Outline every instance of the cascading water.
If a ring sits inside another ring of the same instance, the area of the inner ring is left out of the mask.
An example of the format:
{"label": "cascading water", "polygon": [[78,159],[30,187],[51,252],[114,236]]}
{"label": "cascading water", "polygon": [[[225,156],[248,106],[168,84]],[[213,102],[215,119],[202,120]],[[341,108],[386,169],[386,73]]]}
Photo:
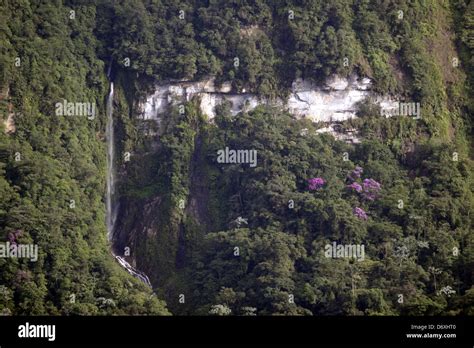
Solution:
{"label": "cascading water", "polygon": [[114,162],[115,158],[115,142],[114,135],[113,112],[113,105],[114,87],[113,82],[111,82],[109,95],[107,101],[107,127],[106,129],[107,145],[108,152],[107,157],[108,164],[107,169],[107,185],[106,206],[107,212],[106,219],[108,235],[108,239],[111,240],[113,235],[115,220],[116,217],[114,204],[115,182]]}
{"label": "cascading water", "polygon": [[[106,215],[107,233],[109,241],[112,242],[115,222],[117,215],[117,208],[114,197],[116,181],[115,178],[115,147],[113,113],[114,86],[112,81],[110,84],[110,91],[107,100],[106,108],[107,116],[106,136],[107,140],[107,181],[106,204]],[[123,257],[113,254],[116,259],[122,267],[123,267],[132,275],[136,277],[150,287],[152,287],[148,277],[142,272],[132,267]],[[108,75],[110,78],[110,67]]]}

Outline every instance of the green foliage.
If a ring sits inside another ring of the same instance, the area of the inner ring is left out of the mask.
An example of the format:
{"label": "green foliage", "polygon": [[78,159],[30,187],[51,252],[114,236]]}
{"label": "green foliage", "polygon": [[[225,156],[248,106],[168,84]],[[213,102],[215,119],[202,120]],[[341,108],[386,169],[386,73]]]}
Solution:
{"label": "green foliage", "polygon": [[[1,85],[8,108],[13,113],[16,130],[10,134],[0,131],[1,172],[0,183],[0,239],[3,244],[11,233],[19,231],[17,242],[24,244],[33,243],[38,246],[39,257],[35,263],[25,259],[0,258],[0,285],[5,297],[0,301],[0,312],[13,315],[59,315],[74,314],[85,315],[168,314],[165,305],[142,284],[124,271],[112,258],[106,236],[104,199],[106,150],[103,140],[105,122],[104,101],[108,89],[104,72],[104,63],[96,57],[97,40],[93,32],[96,20],[94,6],[75,6],[76,20],[69,19],[71,8],[59,3],[16,1],[3,1],[1,8],[2,26],[1,31],[2,48],[0,58],[3,73]],[[96,117],[90,120],[85,117],[55,115],[55,104],[63,100],[96,103]],[[20,66],[15,65],[15,57],[21,58]]]}
{"label": "green foliage", "polygon": [[[199,206],[162,214],[180,214],[179,223],[166,232],[183,237],[175,239],[181,254],[173,276],[162,282],[171,311],[181,314],[249,315],[249,306],[259,315],[279,314],[290,315],[412,315],[457,313],[468,310],[463,301],[472,284],[471,275],[462,271],[473,262],[471,237],[473,196],[472,187],[472,162],[465,158],[453,161],[454,147],[433,142],[420,143],[409,153],[375,137],[355,147],[336,141],[328,135],[316,135],[314,126],[304,120],[297,121],[284,112],[268,107],[259,107],[253,111],[232,117],[223,106],[215,118],[215,125],[190,121],[197,138],[183,139],[180,121],[186,116],[167,116],[167,137],[163,138],[162,146],[178,141],[186,156],[174,155],[161,158],[161,165],[180,177],[180,184],[189,189],[186,193],[186,204]],[[347,174],[357,165],[364,167],[364,177],[373,178],[382,184],[380,196],[374,201],[365,201],[347,189]],[[331,259],[324,256],[325,245],[333,242],[365,245],[366,259],[361,262],[349,259]],[[247,164],[221,164],[217,162],[217,151],[227,146],[232,149],[257,149],[258,164],[254,169]],[[307,178],[322,177],[327,181],[323,189],[312,192],[308,190]],[[355,205],[369,212],[369,218],[365,223],[358,220],[351,211]],[[448,284],[457,290],[449,297],[437,292]],[[181,169],[197,167],[206,175],[199,176],[199,184],[191,171]],[[175,298],[178,290],[186,294],[186,305],[179,304]],[[187,105],[186,114],[193,115],[197,105]],[[235,221],[241,216],[249,223],[237,226]],[[429,267],[440,269],[435,281]],[[308,136],[299,135],[302,128],[308,128]],[[400,293],[405,298],[404,303],[398,303]],[[349,161],[342,161],[345,153],[349,153]],[[454,256],[453,248],[458,248],[460,255]],[[157,249],[153,259],[161,257]],[[203,192],[193,189],[197,184]]]}
{"label": "green foliage", "polygon": [[[473,179],[467,134],[472,130],[472,4],[465,0],[439,1],[373,1],[369,0],[297,1],[244,0],[188,1],[155,0],[101,1],[96,5],[73,1],[38,2],[5,0],[0,8],[0,111],[3,123],[13,114],[14,130],[0,132],[0,240],[5,241],[11,233],[21,231],[20,243],[36,243],[40,251],[38,262],[0,258],[0,311],[5,314],[108,314],[168,314],[165,304],[117,265],[108,251],[104,218],[105,160],[105,99],[108,91],[105,70],[111,64],[116,87],[115,114],[118,153],[133,152],[132,161],[119,164],[122,213],[115,247],[133,246],[136,262],[151,278],[159,294],[176,314],[253,315],[391,315],[472,314],[473,220]],[[373,78],[376,91],[421,103],[422,120],[377,117],[381,112],[371,103],[361,105],[357,119],[342,125],[358,128],[365,141],[355,147],[315,133],[315,126],[305,119],[297,121],[281,110],[262,107],[232,118],[226,105],[219,107],[214,123],[207,123],[198,110],[198,99],[187,103],[184,114],[171,107],[160,127],[136,120],[137,103],[154,83],[170,80],[196,80],[213,75],[218,83],[231,81],[234,92],[248,91],[270,98],[285,95],[294,80],[300,77],[320,82],[335,74],[346,76],[355,73]],[[373,178],[383,185],[376,201],[365,200],[347,188],[347,174],[357,165],[364,167],[364,178]],[[64,99],[97,104],[97,115],[93,120],[55,115],[55,103]],[[258,166],[216,163],[216,152],[225,147],[258,151]],[[332,242],[365,245],[365,261],[325,258],[324,246]],[[308,191],[307,179],[322,176],[326,182],[322,190]],[[448,64],[456,53],[450,35],[453,30],[463,71]],[[369,212],[367,221],[360,220],[351,212],[355,206]],[[456,292],[448,297],[438,291],[450,285]],[[186,305],[178,303],[176,293],[186,293]],[[236,226],[238,217],[248,219],[248,224]],[[299,135],[306,127],[308,136]]]}

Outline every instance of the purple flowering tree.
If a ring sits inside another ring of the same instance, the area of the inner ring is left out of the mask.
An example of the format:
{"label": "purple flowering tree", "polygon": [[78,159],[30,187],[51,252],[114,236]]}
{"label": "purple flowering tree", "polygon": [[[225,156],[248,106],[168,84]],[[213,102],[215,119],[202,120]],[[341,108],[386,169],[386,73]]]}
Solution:
{"label": "purple flowering tree", "polygon": [[362,192],[363,188],[362,187],[359,183],[355,182],[353,182],[353,183],[347,186],[349,188],[354,190],[359,193]]}
{"label": "purple flowering tree", "polygon": [[[363,168],[359,166],[356,166],[355,169],[350,172],[347,177],[351,183],[346,187],[360,194],[364,199],[372,201],[376,199],[380,192],[381,188],[381,184],[375,180],[370,178],[367,178],[360,182],[361,176],[363,172]],[[358,218],[362,220],[367,220],[368,216],[366,212],[361,208],[359,207],[353,207],[353,214]]]}
{"label": "purple flowering tree", "polygon": [[356,207],[354,208],[353,209],[353,214],[358,218],[362,220],[366,220],[368,219],[368,215],[367,214],[362,208]]}
{"label": "purple flowering tree", "polygon": [[364,179],[363,183],[362,184],[363,193],[363,197],[369,200],[373,201],[378,195],[381,189],[381,187],[380,183],[379,183],[373,179]]}
{"label": "purple flowering tree", "polygon": [[315,178],[312,178],[308,180],[309,188],[311,190],[315,190],[319,189],[325,184],[325,180],[323,178],[319,177]]}
{"label": "purple flowering tree", "polygon": [[348,177],[353,181],[354,181],[360,178],[362,173],[363,173],[363,168],[359,166],[356,166],[354,170],[350,173],[349,173]]}

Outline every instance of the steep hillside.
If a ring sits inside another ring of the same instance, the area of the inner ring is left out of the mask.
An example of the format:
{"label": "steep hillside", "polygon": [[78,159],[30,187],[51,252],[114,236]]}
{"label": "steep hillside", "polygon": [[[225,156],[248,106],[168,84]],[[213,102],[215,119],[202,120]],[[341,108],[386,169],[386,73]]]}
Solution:
{"label": "steep hillside", "polygon": [[[3,0],[0,4],[0,172],[0,242],[38,246],[38,260],[0,257],[0,311],[4,314],[65,314],[302,315],[451,315],[474,314],[473,178],[472,173],[473,3],[466,0],[334,0],[330,1],[208,0],[51,1]],[[302,97],[291,88],[297,80],[318,89],[320,99],[343,100],[320,90],[336,77],[344,81],[354,75],[372,82],[371,91],[350,105],[350,117],[334,120],[315,106],[311,116],[283,108],[281,102]],[[252,95],[256,108],[238,108],[223,101],[209,116],[203,95],[185,94],[174,101],[170,92],[156,117],[143,119],[143,106],[164,85],[176,92],[176,86],[210,79],[233,96]],[[107,126],[106,103],[110,81],[114,82],[113,114],[118,213],[111,241],[107,241],[106,210]],[[149,276],[153,290],[128,274],[115,260],[112,251]],[[385,118],[379,102],[364,97],[373,94],[399,105],[401,113]],[[350,143],[334,139],[335,127],[348,138],[361,140]]]}
{"label": "steep hillside", "polygon": [[[59,2],[3,1],[0,7],[1,28],[0,83],[2,87],[3,119],[12,116],[14,127],[0,131],[1,176],[0,181],[0,239],[13,243],[38,245],[38,259],[34,262],[27,259],[0,258],[0,310],[4,315],[77,314],[168,314],[164,303],[153,296],[151,291],[121,268],[111,256],[106,236],[104,195],[105,183],[106,151],[104,141],[105,121],[105,97],[108,91],[108,83],[105,76],[105,63],[96,57],[98,43],[93,33],[97,19],[95,6],[67,6]],[[96,106],[94,114],[69,116],[59,114],[56,104],[65,101],[76,103],[90,103]]]}
{"label": "steep hillside", "polygon": [[[352,6],[340,3],[273,6],[267,3],[256,6],[262,15],[252,17],[242,2],[227,7],[222,3],[185,8],[186,22],[175,17],[172,10],[161,12],[176,28],[186,28],[186,42],[216,48],[207,53],[223,64],[211,72],[196,64],[196,69],[177,74],[161,60],[147,60],[145,51],[137,64],[117,71],[137,71],[146,84],[136,87],[135,101],[123,110],[133,110],[122,118],[126,151],[133,153],[131,161],[123,164],[121,214],[116,243],[117,252],[131,246],[134,264],[146,272],[159,288],[173,312],[179,314],[402,314],[447,314],[472,313],[472,218],[472,163],[469,152],[471,122],[468,111],[469,90],[462,58],[457,56],[453,19],[458,13],[446,2],[415,3],[355,1]],[[371,101],[361,103],[357,118],[338,124],[339,129],[357,129],[363,141],[359,146],[334,141],[329,135],[318,135],[315,125],[305,120],[296,120],[286,112],[264,106],[232,116],[229,109],[217,107],[215,119],[209,124],[200,97],[166,106],[156,119],[140,120],[144,100],[155,93],[154,84],[176,79],[199,79],[208,74],[215,74],[217,83],[231,81],[233,93],[253,92],[265,98],[286,97],[293,80],[300,76],[318,83],[336,73],[343,76],[354,72],[373,78],[376,91],[401,102],[420,103],[421,119],[401,115],[386,119]],[[325,257],[325,246],[334,242],[345,245],[364,245],[366,261],[360,263],[351,259],[332,260]],[[257,150],[258,166],[218,163],[218,151],[227,148]],[[381,187],[376,199],[369,199],[357,191],[372,180]],[[150,20],[142,22],[163,33],[160,40],[167,40],[163,22]],[[129,55],[131,47],[109,48],[120,60]],[[201,25],[219,22],[225,29],[209,39],[212,30]],[[334,28],[345,44],[325,44]],[[312,191],[307,180],[320,177],[326,185]],[[359,166],[364,172],[355,182],[347,176]],[[191,49],[183,58],[198,62],[201,56]],[[347,48],[353,49],[349,67],[343,63]],[[241,56],[250,50],[257,39],[262,50]],[[235,56],[241,58],[239,67],[227,65]],[[227,47],[219,36],[236,42]],[[286,14],[294,7],[295,16],[291,21]],[[154,52],[153,44],[137,47]],[[177,29],[177,36],[169,39],[178,42],[182,33]],[[149,132],[126,131],[139,128]],[[226,16],[216,16],[219,8]],[[151,10],[148,19],[158,15]],[[231,51],[240,45],[244,51]],[[281,63],[288,69],[278,70]]]}

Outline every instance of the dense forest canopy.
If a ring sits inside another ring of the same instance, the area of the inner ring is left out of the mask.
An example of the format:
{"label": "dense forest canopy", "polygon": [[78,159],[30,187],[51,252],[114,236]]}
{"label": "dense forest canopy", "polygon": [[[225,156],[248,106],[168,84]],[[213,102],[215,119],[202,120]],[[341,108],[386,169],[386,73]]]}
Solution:
{"label": "dense forest canopy", "polygon": [[[38,314],[64,315],[75,314],[336,315],[393,315],[474,314],[473,180],[472,145],[474,4],[467,0],[341,0],[321,1],[299,0],[210,0],[50,1],[0,0],[0,107],[3,127],[0,133],[0,241],[39,245],[38,261],[0,258],[0,313],[7,315]],[[355,146],[315,132],[319,125],[294,117],[284,110],[266,105],[232,117],[228,104],[220,105],[212,122],[199,109],[197,100],[188,101],[183,112],[174,106],[162,118],[158,136],[144,134],[137,110],[142,100],[159,83],[215,77],[218,84],[230,80],[234,92],[249,91],[268,98],[285,97],[293,81],[299,77],[321,84],[330,77],[355,74],[373,79],[375,92],[422,104],[422,120],[405,117],[384,118],[370,101],[360,104],[357,118],[340,123],[340,128],[358,128],[363,142]],[[131,261],[151,277],[153,291],[122,269],[111,255],[105,222],[106,153],[106,98],[109,91],[108,69],[116,87],[114,111],[117,153],[133,153],[128,163],[118,155],[120,206],[114,250],[131,247]],[[94,103],[97,107],[97,117],[64,117],[55,113],[55,104],[64,100]],[[257,150],[257,166],[218,163],[217,153],[224,148]],[[326,248],[334,244],[365,246],[359,258],[327,257]]]}

